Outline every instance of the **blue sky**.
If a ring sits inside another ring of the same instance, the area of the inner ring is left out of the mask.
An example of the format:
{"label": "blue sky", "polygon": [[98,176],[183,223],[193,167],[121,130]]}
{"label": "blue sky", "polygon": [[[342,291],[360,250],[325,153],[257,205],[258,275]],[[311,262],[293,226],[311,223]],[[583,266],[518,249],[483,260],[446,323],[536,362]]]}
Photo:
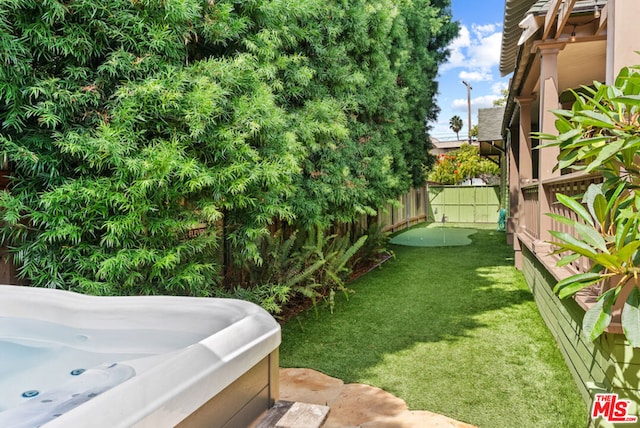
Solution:
{"label": "blue sky", "polygon": [[439,93],[437,103],[441,109],[437,122],[428,124],[432,127],[430,135],[441,140],[455,140],[455,134],[449,127],[449,120],[454,114],[463,118],[464,126],[459,134],[461,139],[465,139],[467,135],[467,90],[462,81],[466,81],[472,86],[471,99],[472,125],[477,123],[477,108],[492,107],[492,101],[500,97],[500,90],[507,87],[509,76],[501,79],[498,67],[500,54],[504,8],[505,0],[451,0],[454,21],[459,22],[461,29],[458,37],[450,45],[451,55],[448,62],[440,67],[439,78]]}

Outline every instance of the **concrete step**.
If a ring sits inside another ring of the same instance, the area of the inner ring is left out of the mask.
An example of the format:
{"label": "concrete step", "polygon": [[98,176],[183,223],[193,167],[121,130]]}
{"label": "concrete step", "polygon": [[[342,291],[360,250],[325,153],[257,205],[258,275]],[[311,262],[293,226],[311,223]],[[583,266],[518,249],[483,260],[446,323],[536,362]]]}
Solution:
{"label": "concrete step", "polygon": [[281,400],[276,402],[272,408],[258,421],[254,428],[320,428],[327,419],[330,408],[326,406]]}

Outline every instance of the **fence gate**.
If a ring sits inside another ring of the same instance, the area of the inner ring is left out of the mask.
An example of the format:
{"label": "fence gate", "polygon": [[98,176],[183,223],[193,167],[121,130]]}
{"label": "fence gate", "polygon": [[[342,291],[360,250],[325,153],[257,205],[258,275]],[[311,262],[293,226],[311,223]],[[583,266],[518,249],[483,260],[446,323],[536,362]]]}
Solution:
{"label": "fence gate", "polygon": [[444,215],[445,222],[484,223],[493,223],[497,222],[500,205],[499,194],[500,196],[500,186],[458,186],[428,185],[428,199],[429,215],[430,219],[437,222],[441,222]]}

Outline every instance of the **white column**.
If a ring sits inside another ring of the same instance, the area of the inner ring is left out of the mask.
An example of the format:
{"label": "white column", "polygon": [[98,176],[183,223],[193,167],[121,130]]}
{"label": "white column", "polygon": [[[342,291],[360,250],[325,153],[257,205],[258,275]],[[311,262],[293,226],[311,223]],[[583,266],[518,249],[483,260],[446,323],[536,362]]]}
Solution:
{"label": "white column", "polygon": [[639,50],[638,41],[640,38],[640,26],[638,22],[640,15],[640,1],[636,0],[609,0],[607,3],[607,40],[606,63],[606,84],[613,84],[617,75],[622,67],[640,64],[640,55],[634,52]]}
{"label": "white column", "polygon": [[[540,64],[540,133],[557,134],[555,126],[555,117],[551,111],[560,108],[559,99],[557,56],[564,45],[551,44],[539,46]],[[539,185],[538,189],[539,209],[540,241],[548,241],[552,238],[549,232],[551,226],[551,219],[545,214],[550,212],[551,196],[545,191],[544,180],[560,176],[560,170],[554,170],[560,150],[557,146],[549,148],[539,149],[539,160],[538,173]],[[548,245],[540,245],[540,252],[548,252]],[[540,144],[545,143],[541,140]]]}
{"label": "white column", "polygon": [[520,180],[525,183],[533,179],[532,145],[531,142],[531,104],[536,98],[530,96],[526,97],[516,97],[520,109],[519,132],[519,166]]}

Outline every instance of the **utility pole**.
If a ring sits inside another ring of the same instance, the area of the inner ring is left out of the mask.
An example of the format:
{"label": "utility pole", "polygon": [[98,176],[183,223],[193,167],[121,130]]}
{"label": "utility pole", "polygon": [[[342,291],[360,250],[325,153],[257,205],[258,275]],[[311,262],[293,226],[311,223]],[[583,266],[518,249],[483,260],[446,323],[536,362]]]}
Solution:
{"label": "utility pole", "polygon": [[461,81],[467,88],[467,93],[468,115],[468,120],[467,124],[468,130],[468,143],[470,144],[472,143],[471,136],[471,96],[470,98],[472,88],[470,84],[465,81]]}

